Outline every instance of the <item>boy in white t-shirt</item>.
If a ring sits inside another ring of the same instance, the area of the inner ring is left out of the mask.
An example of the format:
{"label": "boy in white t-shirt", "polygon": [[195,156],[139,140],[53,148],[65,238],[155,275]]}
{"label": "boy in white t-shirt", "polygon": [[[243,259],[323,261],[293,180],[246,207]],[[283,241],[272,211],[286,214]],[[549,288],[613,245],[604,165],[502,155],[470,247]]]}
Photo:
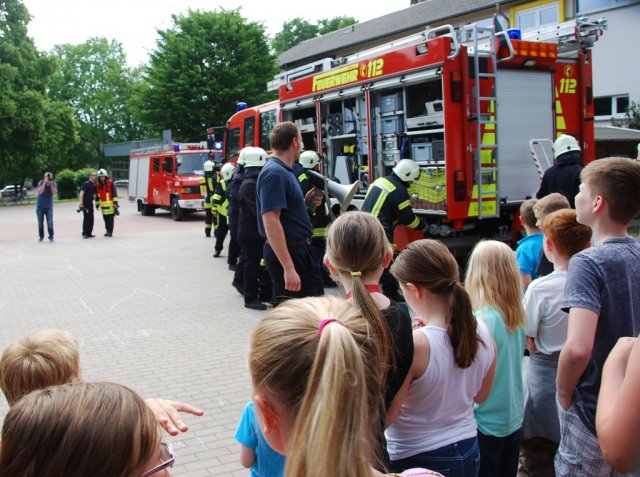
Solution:
{"label": "boy in white t-shirt", "polygon": [[562,209],[547,215],[542,225],[544,254],[553,265],[555,271],[533,281],[526,291],[523,302],[527,318],[526,335],[526,344],[530,354],[525,386],[525,413],[521,436],[522,470],[528,476],[554,475],[553,460],[560,438],[559,424],[555,400],[556,388],[555,384],[559,354],[567,338],[568,314],[561,309],[569,259],[576,253],[590,246],[591,230],[588,226],[577,223],[576,211],[572,209]]}

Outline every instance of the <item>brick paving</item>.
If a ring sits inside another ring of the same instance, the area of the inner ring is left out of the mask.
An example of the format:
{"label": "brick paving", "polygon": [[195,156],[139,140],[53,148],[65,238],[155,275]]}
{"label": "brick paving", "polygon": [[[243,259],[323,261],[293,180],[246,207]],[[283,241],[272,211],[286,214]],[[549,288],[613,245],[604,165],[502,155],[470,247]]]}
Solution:
{"label": "brick paving", "polygon": [[[105,239],[102,217],[96,214],[95,239],[81,239],[81,214],[76,214],[77,203],[56,204],[54,208],[55,243],[38,243],[35,206],[0,207],[0,344],[2,348],[25,333],[45,328],[62,328],[74,333],[81,345],[81,364],[84,380],[109,380],[129,385],[146,397],[159,397],[184,401],[206,410],[204,417],[184,416],[190,431],[175,438],[167,437],[176,451],[177,457],[172,476],[245,476],[249,473],[239,465],[238,445],[232,437],[243,406],[252,395],[246,363],[249,336],[253,328],[266,313],[244,309],[241,298],[230,284],[232,277],[224,257],[213,259],[213,240],[204,238],[202,213],[189,217],[183,222],[174,222],[165,211],[154,216],[141,217],[133,204],[123,201],[120,216],[116,218],[114,237]],[[8,404],[0,399],[0,419],[4,418]]]}

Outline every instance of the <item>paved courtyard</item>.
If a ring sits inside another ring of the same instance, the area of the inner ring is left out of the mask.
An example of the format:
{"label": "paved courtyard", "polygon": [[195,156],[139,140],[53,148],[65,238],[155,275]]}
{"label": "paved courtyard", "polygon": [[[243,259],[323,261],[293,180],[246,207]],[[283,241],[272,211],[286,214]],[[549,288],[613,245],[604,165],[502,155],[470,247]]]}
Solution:
{"label": "paved courtyard", "polygon": [[[35,206],[0,207],[0,344],[2,348],[25,333],[45,328],[62,328],[71,331],[81,343],[81,362],[84,379],[114,381],[129,385],[146,397],[159,397],[184,401],[206,410],[203,417],[185,416],[190,431],[175,438],[169,438],[177,454],[172,476],[248,476],[239,463],[238,445],[232,437],[243,406],[252,397],[246,362],[249,336],[253,328],[266,313],[244,309],[242,299],[231,285],[232,273],[227,269],[225,248],[222,258],[212,259],[213,241],[204,237],[202,213],[175,223],[165,211],[150,217],[141,217],[130,202],[123,201],[112,239],[103,237],[104,227],[101,215],[96,215],[95,238],[85,240],[81,238],[82,215],[76,213],[77,203],[56,204],[54,208],[55,243],[38,243]],[[7,401],[0,397],[0,420],[7,411]]]}

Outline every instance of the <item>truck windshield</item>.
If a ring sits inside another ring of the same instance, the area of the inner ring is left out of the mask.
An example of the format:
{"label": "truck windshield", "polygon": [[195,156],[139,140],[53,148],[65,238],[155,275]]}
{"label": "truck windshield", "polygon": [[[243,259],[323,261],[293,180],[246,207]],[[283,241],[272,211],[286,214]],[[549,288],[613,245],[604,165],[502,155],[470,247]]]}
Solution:
{"label": "truck windshield", "polygon": [[204,170],[203,166],[208,156],[207,150],[202,152],[194,153],[188,153],[178,154],[176,158],[181,159],[182,162],[178,169],[177,174],[180,175],[204,174]]}

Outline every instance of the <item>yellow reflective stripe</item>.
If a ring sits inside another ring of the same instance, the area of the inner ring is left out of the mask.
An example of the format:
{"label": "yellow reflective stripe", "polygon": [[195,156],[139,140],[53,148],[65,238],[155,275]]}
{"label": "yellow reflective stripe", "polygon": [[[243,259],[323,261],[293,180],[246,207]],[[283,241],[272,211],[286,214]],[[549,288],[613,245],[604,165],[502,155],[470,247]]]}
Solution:
{"label": "yellow reflective stripe", "polygon": [[215,200],[219,200],[223,197],[219,194],[214,194],[212,197],[212,198],[215,202]]}
{"label": "yellow reflective stripe", "polygon": [[413,221],[408,225],[409,228],[414,229],[418,228],[419,224],[420,226],[420,221],[416,216]]}
{"label": "yellow reflective stripe", "polygon": [[302,183],[303,182],[306,180],[308,180],[306,173],[301,173],[298,177],[298,181]]}
{"label": "yellow reflective stripe", "polygon": [[221,181],[222,190],[225,191],[226,191],[226,181]]}
{"label": "yellow reflective stripe", "polygon": [[411,206],[410,202],[411,201],[407,200],[399,204],[399,210],[402,210],[406,208]]}
{"label": "yellow reflective stripe", "polygon": [[324,227],[320,227],[322,228],[316,228],[313,230],[312,237],[324,237],[326,233],[326,228]]}
{"label": "yellow reflective stripe", "polygon": [[385,178],[378,178],[371,186],[380,189],[380,194],[373,207],[371,213],[374,217],[378,216],[385,201],[387,197],[390,193],[396,189],[392,182]]}

